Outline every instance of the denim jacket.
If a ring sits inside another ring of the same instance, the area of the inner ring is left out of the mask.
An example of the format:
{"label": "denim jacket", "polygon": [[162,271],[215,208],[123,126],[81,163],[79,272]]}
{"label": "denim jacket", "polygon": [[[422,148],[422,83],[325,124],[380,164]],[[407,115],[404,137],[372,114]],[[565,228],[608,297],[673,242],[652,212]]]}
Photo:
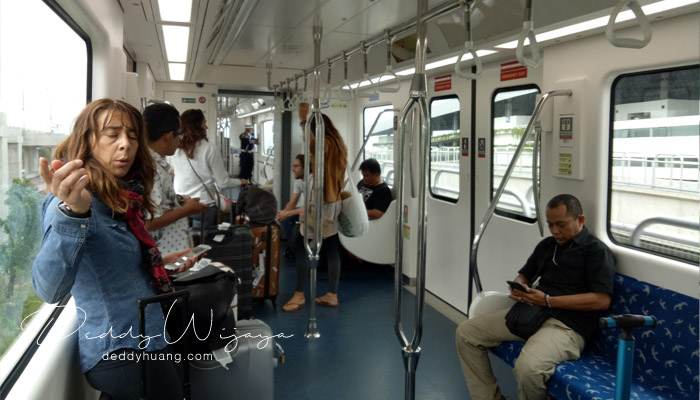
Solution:
{"label": "denim jacket", "polygon": [[70,218],[58,210],[59,199],[49,193],[43,204],[41,223],[43,235],[42,246],[33,264],[32,282],[37,295],[46,302],[52,304],[60,301],[70,292],[75,300],[77,310],[80,362],[82,371],[87,372],[99,362],[104,355],[122,348],[139,349],[139,343],[149,351],[160,350],[166,346],[164,314],[156,303],[146,307],[146,336],[142,341],[139,336],[137,299],[156,295],[148,274],[143,267],[139,241],[131,232],[123,220],[114,218],[111,210],[93,196],[91,207],[91,216],[87,218]]}

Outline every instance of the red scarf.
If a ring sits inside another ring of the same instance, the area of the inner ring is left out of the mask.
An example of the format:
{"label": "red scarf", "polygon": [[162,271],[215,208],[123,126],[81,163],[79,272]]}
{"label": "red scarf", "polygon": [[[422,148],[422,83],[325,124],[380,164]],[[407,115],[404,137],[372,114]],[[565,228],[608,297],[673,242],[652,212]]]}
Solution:
{"label": "red scarf", "polygon": [[151,274],[153,278],[152,283],[156,290],[157,294],[170,293],[173,289],[164,266],[164,262],[155,242],[146,228],[143,219],[142,209],[143,195],[137,193],[129,190],[123,190],[129,201],[128,208],[124,218],[134,235],[139,239],[143,260],[143,265]]}

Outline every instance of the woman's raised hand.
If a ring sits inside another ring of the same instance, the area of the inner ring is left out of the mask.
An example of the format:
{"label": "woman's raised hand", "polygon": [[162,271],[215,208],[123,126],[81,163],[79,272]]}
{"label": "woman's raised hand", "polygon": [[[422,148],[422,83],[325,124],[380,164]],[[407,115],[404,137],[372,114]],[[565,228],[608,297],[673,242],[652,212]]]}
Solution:
{"label": "woman's raised hand", "polygon": [[91,203],[91,196],[86,188],[88,181],[86,171],[83,167],[83,161],[79,159],[71,161],[65,164],[59,160],[52,160],[50,169],[47,158],[41,157],[39,161],[39,172],[46,185],[47,191],[51,192],[60,199],[74,212],[80,214],[88,211]]}

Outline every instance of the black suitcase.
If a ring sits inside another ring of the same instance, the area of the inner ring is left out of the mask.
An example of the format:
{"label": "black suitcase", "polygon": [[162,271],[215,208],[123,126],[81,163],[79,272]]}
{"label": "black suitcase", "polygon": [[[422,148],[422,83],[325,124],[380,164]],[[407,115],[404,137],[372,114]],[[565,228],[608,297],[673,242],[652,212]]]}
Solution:
{"label": "black suitcase", "polygon": [[[139,312],[139,331],[140,337],[145,337],[145,309],[147,305],[154,303],[158,303],[162,306],[163,302],[178,301],[183,301],[181,320],[183,327],[187,321],[189,292],[187,289],[140,299],[137,301]],[[183,388],[183,400],[191,400],[190,373],[190,366],[188,361],[182,362],[183,368],[182,378]],[[147,400],[147,377],[146,362],[145,358],[141,363],[140,374],[140,400]],[[188,354],[188,349],[187,340],[183,340],[183,354]],[[145,349],[142,351],[145,353]]]}
{"label": "black suitcase", "polygon": [[252,258],[253,245],[252,247],[252,235],[250,230],[247,226],[239,225],[232,225],[228,230],[219,230],[216,226],[204,230],[204,243],[213,247],[206,253],[205,257],[228,266],[233,269],[239,279],[238,292],[238,320],[252,318],[253,267]]}

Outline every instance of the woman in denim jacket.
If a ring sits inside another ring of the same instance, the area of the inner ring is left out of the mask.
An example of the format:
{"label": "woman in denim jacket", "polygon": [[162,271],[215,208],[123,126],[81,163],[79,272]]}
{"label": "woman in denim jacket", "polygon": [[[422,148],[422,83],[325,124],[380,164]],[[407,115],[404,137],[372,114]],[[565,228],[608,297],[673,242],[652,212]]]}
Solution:
{"label": "woman in denim jacket", "polygon": [[79,326],[78,335],[80,366],[91,385],[114,399],[137,399],[140,374],[141,349],[146,348],[148,360],[149,398],[169,399],[182,398],[180,379],[174,361],[175,357],[167,347],[169,338],[165,334],[163,313],[157,304],[146,307],[146,337],[139,337],[137,299],[172,290],[164,264],[184,254],[188,249],[162,257],[144,226],[141,210],[153,211],[149,197],[154,173],[154,163],[148,151],[142,116],[133,106],[118,100],[102,99],[90,103],[77,118],[73,131],[57,148],[51,169],[46,159],[40,159],[40,173],[50,192],[43,203],[42,216],[43,243],[33,266],[32,279],[36,294],[48,303],[56,303],[70,293],[75,300]]}

